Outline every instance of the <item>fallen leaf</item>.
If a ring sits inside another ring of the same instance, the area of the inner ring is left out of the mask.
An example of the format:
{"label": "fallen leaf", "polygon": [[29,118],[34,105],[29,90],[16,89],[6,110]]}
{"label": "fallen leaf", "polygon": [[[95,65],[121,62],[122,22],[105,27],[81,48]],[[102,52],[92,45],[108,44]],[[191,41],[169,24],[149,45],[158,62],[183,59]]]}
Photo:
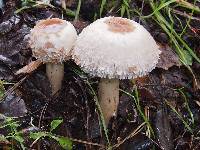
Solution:
{"label": "fallen leaf", "polygon": [[15,73],[15,75],[22,74],[30,73],[37,69],[42,63],[41,61],[37,60],[35,61],[33,61],[27,65],[20,69]]}
{"label": "fallen leaf", "polygon": [[4,101],[0,103],[0,113],[1,113],[7,116],[16,117],[24,116],[27,112],[27,110],[24,100],[16,94],[14,93],[10,93],[5,99]]}
{"label": "fallen leaf", "polygon": [[173,51],[168,45],[160,45],[161,55],[160,53],[160,58],[157,65],[157,68],[161,68],[165,70],[168,70],[170,67],[175,66],[180,66],[182,65],[177,54],[174,52]]}

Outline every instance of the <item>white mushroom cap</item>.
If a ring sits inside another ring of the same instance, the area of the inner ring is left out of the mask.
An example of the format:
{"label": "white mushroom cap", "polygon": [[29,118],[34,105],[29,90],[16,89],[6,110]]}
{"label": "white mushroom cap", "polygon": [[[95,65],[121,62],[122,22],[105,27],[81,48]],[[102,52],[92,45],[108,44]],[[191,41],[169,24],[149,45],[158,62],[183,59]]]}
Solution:
{"label": "white mushroom cap", "polygon": [[29,41],[31,49],[32,47],[33,56],[45,63],[48,62],[53,62],[58,63],[63,61],[67,59],[71,56],[71,50],[74,45],[75,42],[77,37],[77,33],[74,27],[70,22],[61,19],[55,18],[51,18],[53,19],[48,19],[39,21],[36,25],[31,31],[30,35],[29,36],[30,40]]}
{"label": "white mushroom cap", "polygon": [[97,76],[103,78],[110,78],[129,79],[138,77],[143,76],[155,68],[159,58],[160,51],[155,41],[148,31],[141,25],[131,20],[125,18],[117,17],[106,17],[97,20],[84,29],[83,30],[77,39],[74,49],[73,53],[73,57],[76,63],[82,67],[85,72],[89,73],[93,76]]}

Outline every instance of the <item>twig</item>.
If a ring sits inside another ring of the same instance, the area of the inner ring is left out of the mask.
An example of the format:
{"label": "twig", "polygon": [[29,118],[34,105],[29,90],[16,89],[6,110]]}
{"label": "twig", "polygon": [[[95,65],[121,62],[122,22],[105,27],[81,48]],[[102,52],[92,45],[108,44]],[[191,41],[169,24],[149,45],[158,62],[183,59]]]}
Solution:
{"label": "twig", "polygon": [[6,91],[0,100],[0,103],[2,103],[4,98],[6,97],[11,93],[18,87],[22,84],[29,75],[27,75],[18,82],[11,87],[11,88]]}
{"label": "twig", "polygon": [[[67,137],[68,139],[74,142],[76,142],[89,145],[98,146],[102,148],[105,148],[105,146],[101,144],[90,142],[82,140],[71,138]],[[33,147],[35,143],[36,145],[37,141],[41,138],[37,138],[37,139],[33,141],[33,143],[29,146],[32,147]]]}
{"label": "twig", "polygon": [[113,146],[112,148],[117,148],[118,147],[126,141],[139,133],[143,128],[146,123],[144,122],[136,128],[133,132],[124,139],[118,143]]}
{"label": "twig", "polygon": [[199,7],[184,0],[177,0],[175,1],[183,7],[191,9],[197,12],[200,12],[200,8]]}
{"label": "twig", "polygon": [[193,20],[200,21],[200,18],[196,17],[194,17],[184,12],[184,13],[178,10],[174,9],[172,9],[173,12],[177,14],[185,17],[190,18]]}
{"label": "twig", "polygon": [[46,110],[49,103],[48,101],[47,104],[46,102],[42,110],[39,120],[38,126],[40,129],[41,125],[41,122]]}
{"label": "twig", "polygon": [[85,144],[89,145],[98,146],[104,148],[105,148],[105,146],[101,144],[90,142],[77,139],[69,138],[67,138],[74,142],[82,143]]}

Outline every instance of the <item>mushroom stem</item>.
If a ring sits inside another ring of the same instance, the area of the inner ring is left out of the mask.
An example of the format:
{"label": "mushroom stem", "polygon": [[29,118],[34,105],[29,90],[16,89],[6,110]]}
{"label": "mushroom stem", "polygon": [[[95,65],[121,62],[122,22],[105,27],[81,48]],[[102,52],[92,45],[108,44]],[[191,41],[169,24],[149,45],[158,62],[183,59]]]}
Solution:
{"label": "mushroom stem", "polygon": [[63,77],[64,77],[64,64],[60,63],[57,64],[53,63],[47,63],[46,66],[46,73],[52,87],[52,93],[53,95],[59,91],[61,89]]}
{"label": "mushroom stem", "polygon": [[66,10],[66,1],[65,0],[61,0],[61,5],[64,10]]}
{"label": "mushroom stem", "polygon": [[114,114],[116,113],[119,102],[119,79],[101,79],[99,85],[98,93],[100,104],[104,117],[106,125],[108,126],[109,121]]}

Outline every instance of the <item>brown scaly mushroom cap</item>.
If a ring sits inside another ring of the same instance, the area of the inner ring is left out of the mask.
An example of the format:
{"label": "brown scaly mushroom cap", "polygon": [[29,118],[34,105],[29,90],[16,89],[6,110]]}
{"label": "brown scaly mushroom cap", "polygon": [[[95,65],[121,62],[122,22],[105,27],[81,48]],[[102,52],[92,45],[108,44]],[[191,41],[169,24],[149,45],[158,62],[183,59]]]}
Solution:
{"label": "brown scaly mushroom cap", "polygon": [[155,41],[148,31],[141,25],[134,21],[125,18],[117,17],[106,17],[97,20],[84,29],[79,36],[74,47],[73,58],[77,64],[81,66],[83,70],[93,76],[97,76],[103,78],[110,78],[129,79],[138,77],[143,76],[147,74],[155,68],[159,58],[160,51]]}
{"label": "brown scaly mushroom cap", "polygon": [[70,22],[60,19],[56,18],[51,18],[53,19],[48,19],[39,21],[36,25],[31,31],[30,35],[29,36],[30,40],[29,41],[31,49],[32,47],[33,56],[45,63],[49,62],[60,63],[69,58],[71,50],[76,40],[77,36],[77,35],[76,31],[74,27]]}

